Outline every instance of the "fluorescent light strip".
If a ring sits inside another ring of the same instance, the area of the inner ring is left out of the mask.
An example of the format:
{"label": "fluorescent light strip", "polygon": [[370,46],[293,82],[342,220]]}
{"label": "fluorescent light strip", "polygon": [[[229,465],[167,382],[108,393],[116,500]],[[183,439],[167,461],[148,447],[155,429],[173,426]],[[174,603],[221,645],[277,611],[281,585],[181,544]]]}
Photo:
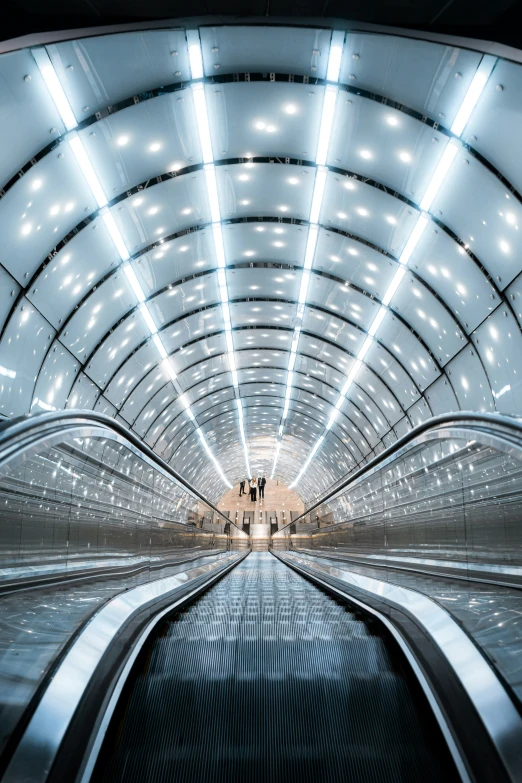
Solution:
{"label": "fluorescent light strip", "polygon": [[[247,472],[250,477],[247,445],[244,430],[242,402],[239,397],[239,384],[234,351],[226,272],[226,261],[221,221],[221,215],[217,182],[206,99],[204,84],[200,82],[192,86],[195,110],[199,137],[202,153],[207,190],[218,271],[218,283],[222,309],[229,367],[236,396],[239,426],[243,445]],[[189,30],[187,36],[192,79],[202,79],[204,74],[202,52],[198,30]]]}
{"label": "fluorescent light strip", "polygon": [[328,85],[325,89],[320,128],[316,157],[316,164],[324,166],[326,163],[333,122],[338,91],[338,88]]}
{"label": "fluorescent light strip", "polygon": [[324,166],[318,166],[316,171],[310,216],[310,223],[315,224],[319,223],[320,212],[322,204],[328,169]]}
{"label": "fluorescent light strip", "polygon": [[129,252],[112,214],[108,208],[103,208],[101,212],[105,225],[109,232],[119,254],[122,261],[129,259]]}
{"label": "fluorescent light strip", "polygon": [[31,51],[53,101],[67,130],[70,131],[77,127],[77,121],[54,68],[46,49],[42,47],[33,49]]}
{"label": "fluorescent light strip", "polygon": [[440,188],[452,164],[460,146],[459,142],[452,138],[446,146],[433,176],[420,203],[421,210],[425,211],[429,211],[433,203],[434,199]]}
{"label": "fluorescent light strip", "polygon": [[[382,300],[382,304],[374,320],[370,326],[367,336],[359,352],[356,360],[341,391],[335,406],[336,412],[340,409],[352,384],[361,368],[366,355],[373,342],[373,338],[380,327],[392,299],[399,287],[406,272],[406,267],[429,222],[429,217],[424,214],[420,214],[399,258],[399,266]],[[429,209],[448,172],[460,146],[459,142],[453,139],[449,141],[429,184],[420,206],[423,211]],[[296,485],[306,470],[324,437],[324,434],[317,442],[312,452],[291,487]],[[338,414],[333,412],[324,430],[327,432],[332,428]]]}
{"label": "fluorescent light strip", "polygon": [[326,80],[332,82],[338,82],[339,78],[344,45],[345,31],[334,30],[332,33],[327,70]]}
{"label": "fluorescent light strip", "polygon": [[481,95],[496,64],[497,58],[491,55],[484,55],[478,68],[471,82],[465,97],[450,128],[451,132],[457,136],[461,136]]}
{"label": "fluorescent light strip", "polygon": [[[328,170],[325,166],[330,142],[335,112],[338,88],[328,84],[325,88],[316,157],[316,171],[310,213],[308,234],[302,275],[298,299],[297,314],[297,319],[302,320],[304,313],[311,276],[310,270],[312,269],[318,238],[319,229],[317,224],[319,220],[323,201]],[[288,372],[283,412],[276,443],[272,475],[274,475],[284,430],[284,426],[288,413],[293,381],[293,372],[296,360],[297,348],[301,327],[295,326],[288,366]],[[333,31],[331,41],[327,69],[327,80],[337,82],[339,78],[345,35],[344,31]]]}
{"label": "fluorescent light strip", "polygon": [[196,29],[186,30],[187,46],[188,44],[189,61],[191,72],[191,76],[192,80],[201,79],[204,75],[202,52],[199,33],[199,30]]}
{"label": "fluorescent light strip", "polygon": [[107,205],[107,198],[105,194],[81,140],[77,133],[74,131],[66,137],[72,150],[99,208],[103,207]]}
{"label": "fluorescent light strip", "polygon": [[[146,297],[139,281],[130,263],[125,263],[123,269],[140,306],[140,311],[162,360],[162,366],[172,382],[180,399],[204,444],[206,450],[213,462],[221,478],[228,487],[232,486],[228,481],[211,451],[198,425],[187,399],[177,381],[177,376],[168,359],[168,353],[161,339],[157,333],[157,327],[148,306],[144,304]],[[101,184],[78,134],[74,132],[67,135],[67,140],[83,173],[97,203],[102,217],[122,261],[128,261],[129,253],[123,238],[107,205],[107,200]],[[56,73],[45,50],[32,50],[35,59],[57,108],[69,131],[77,125],[76,121],[72,115],[67,117],[67,107],[71,110],[67,102]],[[203,114],[206,119],[205,96],[201,85],[199,105],[203,105]],[[207,182],[215,179],[214,166],[210,173],[206,170]],[[208,132],[208,146],[211,155],[210,135]],[[197,57],[190,62],[197,68]],[[224,267],[224,254],[222,250],[223,262]],[[230,323],[230,318],[228,313],[228,323]],[[221,235],[219,226],[218,234]],[[229,308],[227,303],[224,307]]]}

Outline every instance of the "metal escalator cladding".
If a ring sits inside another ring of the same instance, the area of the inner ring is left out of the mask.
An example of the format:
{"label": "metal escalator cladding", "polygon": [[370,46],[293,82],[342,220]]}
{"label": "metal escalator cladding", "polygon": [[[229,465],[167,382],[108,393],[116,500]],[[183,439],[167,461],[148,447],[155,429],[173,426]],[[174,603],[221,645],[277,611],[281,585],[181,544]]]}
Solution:
{"label": "metal escalator cladding", "polygon": [[268,553],[251,553],[243,562],[185,610],[166,623],[142,653],[137,672],[112,719],[92,780],[161,783],[165,782],[298,781],[371,783],[453,781],[459,779],[439,730],[416,683],[410,682],[409,675],[372,627]]}

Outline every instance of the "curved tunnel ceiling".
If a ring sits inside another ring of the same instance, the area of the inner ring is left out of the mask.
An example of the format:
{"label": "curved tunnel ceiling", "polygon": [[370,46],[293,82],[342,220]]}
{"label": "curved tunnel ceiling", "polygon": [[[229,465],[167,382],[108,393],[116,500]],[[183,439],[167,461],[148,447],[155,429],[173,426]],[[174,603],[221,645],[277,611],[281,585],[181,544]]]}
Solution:
{"label": "curved tunnel ceiling", "polygon": [[522,70],[517,63],[466,48],[381,34],[348,32],[319,28],[222,25],[104,35],[14,51],[1,56],[0,255],[0,415],[5,417],[60,408],[91,408],[115,416],[213,500],[251,469],[293,484],[305,502],[431,415],[462,409],[521,413],[522,307],[521,110]]}

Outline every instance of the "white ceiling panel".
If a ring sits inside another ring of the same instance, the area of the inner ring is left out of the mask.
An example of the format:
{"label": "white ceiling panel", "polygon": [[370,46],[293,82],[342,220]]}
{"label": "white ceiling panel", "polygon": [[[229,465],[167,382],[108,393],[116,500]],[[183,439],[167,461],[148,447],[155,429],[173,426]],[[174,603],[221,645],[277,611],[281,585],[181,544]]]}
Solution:
{"label": "white ceiling panel", "polygon": [[[295,158],[301,160],[315,160],[320,126],[321,108],[324,97],[324,87],[317,85],[276,82],[250,82],[212,85],[206,85],[207,104],[212,135],[212,144],[215,159],[264,157]],[[299,180],[295,185],[287,181],[289,189],[302,187],[304,172],[297,171],[294,176]],[[254,164],[251,171],[253,182],[256,168]]]}
{"label": "white ceiling panel", "polygon": [[0,182],[2,187],[13,177],[22,166],[65,131],[65,127],[45,85],[43,78],[29,49],[24,49],[1,56],[0,61],[0,148]]}
{"label": "white ceiling panel", "polygon": [[424,194],[448,142],[448,137],[413,117],[390,108],[384,104],[357,95],[341,94],[339,98],[327,161],[329,165],[338,167],[376,181],[418,203]]}
{"label": "white ceiling panel", "polygon": [[197,128],[192,91],[184,90],[131,106],[81,130],[79,135],[96,171],[100,172],[100,180],[106,194],[111,198],[140,183],[169,172],[176,172],[190,166],[201,163],[202,157]]}
{"label": "white ceiling panel", "polygon": [[84,298],[89,291],[118,264],[120,260],[113,242],[102,218],[98,216],[94,221],[74,236],[54,257],[42,271],[28,293],[28,298],[57,329],[74,309],[79,301]]}
{"label": "white ceiling panel", "polygon": [[456,115],[480,61],[481,55],[468,49],[462,49],[452,46],[396,36],[361,33],[352,33],[347,36],[341,69],[340,82],[384,96],[428,116],[449,127]]}
{"label": "white ceiling panel", "polygon": [[0,231],[2,235],[2,262],[7,269],[21,284],[26,285],[47,256],[66,234],[95,209],[96,204],[85,179],[68,144],[64,143],[42,159],[6,193],[1,202],[0,219]]}
{"label": "white ceiling panel", "polygon": [[5,328],[0,343],[0,413],[9,418],[27,413],[31,407],[34,386],[42,363],[54,337],[54,330],[35,308],[25,299],[20,299]]}
{"label": "white ceiling panel", "polygon": [[193,275],[202,274],[217,267],[215,255],[215,250],[210,230],[202,230],[186,234],[164,243],[153,250],[137,257],[133,263],[133,267],[139,280],[144,293],[148,296],[182,279]]}
{"label": "white ceiling panel", "polygon": [[200,31],[204,66],[206,75],[212,76],[220,72],[228,73],[261,72],[269,71],[279,73],[297,74],[322,79],[326,76],[327,61],[331,35],[331,31],[326,29],[277,27],[257,25],[253,28],[246,26],[225,26],[204,26]]}
{"label": "white ceiling panel", "polygon": [[127,248],[131,255],[154,243],[158,243],[161,239],[189,228],[207,223],[211,219],[204,172],[196,171],[155,185],[111,207],[111,212]]}
{"label": "white ceiling panel", "polygon": [[476,159],[461,148],[458,153],[452,166],[431,207],[431,212],[440,219],[466,243],[495,280],[505,286],[522,270],[522,205],[506,188],[501,182]]}
{"label": "white ceiling panel", "polygon": [[61,83],[78,121],[105,107],[163,85],[168,85],[190,78],[188,54],[184,30],[165,30],[130,32],[108,36],[104,35],[63,42],[48,47],[48,51]]}
{"label": "white ceiling panel", "polygon": [[418,218],[418,211],[385,192],[365,183],[334,173],[328,174],[319,222],[326,227],[331,226],[365,240],[395,257],[399,256],[405,245]]}

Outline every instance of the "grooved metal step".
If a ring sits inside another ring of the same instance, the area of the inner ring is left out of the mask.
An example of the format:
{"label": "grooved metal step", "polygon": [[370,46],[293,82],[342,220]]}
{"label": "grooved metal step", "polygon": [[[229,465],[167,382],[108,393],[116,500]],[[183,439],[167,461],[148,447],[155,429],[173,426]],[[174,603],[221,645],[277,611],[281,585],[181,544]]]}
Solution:
{"label": "grooved metal step", "polygon": [[93,780],[159,783],[168,782],[293,781],[376,783],[431,783],[458,779],[439,731],[424,702],[412,688],[380,637],[363,621],[267,553],[254,553],[187,609],[165,625],[150,644],[133,684],[112,721]]}

